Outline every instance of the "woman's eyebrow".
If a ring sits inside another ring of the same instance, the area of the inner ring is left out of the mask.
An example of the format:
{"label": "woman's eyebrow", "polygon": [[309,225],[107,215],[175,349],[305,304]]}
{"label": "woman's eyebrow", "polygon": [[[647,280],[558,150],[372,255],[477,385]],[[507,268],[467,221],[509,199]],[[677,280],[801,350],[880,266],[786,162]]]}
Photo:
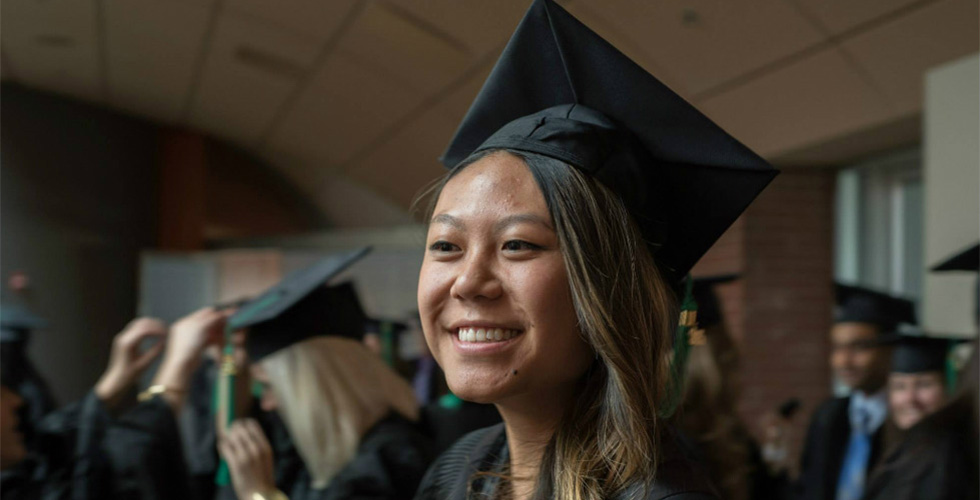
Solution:
{"label": "woman's eyebrow", "polygon": [[554,230],[550,223],[550,221],[536,214],[527,213],[525,214],[516,214],[505,217],[496,223],[493,230],[497,233],[503,232],[508,227],[514,225],[526,223],[541,225],[552,231]]}
{"label": "woman's eyebrow", "polygon": [[451,226],[460,231],[465,231],[465,224],[459,219],[451,215],[443,213],[443,214],[434,215],[430,221],[430,224],[434,223],[438,223],[447,225]]}

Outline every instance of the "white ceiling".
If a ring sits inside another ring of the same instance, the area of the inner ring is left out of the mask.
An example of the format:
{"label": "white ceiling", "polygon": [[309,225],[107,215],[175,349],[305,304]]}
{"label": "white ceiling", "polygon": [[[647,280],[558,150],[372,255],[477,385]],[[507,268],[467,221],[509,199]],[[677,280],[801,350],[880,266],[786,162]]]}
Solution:
{"label": "white ceiling", "polygon": [[[442,171],[436,160],[526,8],[528,1],[414,0],[2,0],[2,78],[98,103],[163,123],[201,130],[230,140],[265,157],[317,203],[338,226],[401,222],[415,192]],[[908,140],[918,129],[905,125],[922,111],[922,78],[927,69],[978,51],[980,36],[977,0],[570,0],[560,3],[763,156],[800,163],[828,161],[820,146],[851,137],[874,137],[850,142],[847,155],[853,156]]]}

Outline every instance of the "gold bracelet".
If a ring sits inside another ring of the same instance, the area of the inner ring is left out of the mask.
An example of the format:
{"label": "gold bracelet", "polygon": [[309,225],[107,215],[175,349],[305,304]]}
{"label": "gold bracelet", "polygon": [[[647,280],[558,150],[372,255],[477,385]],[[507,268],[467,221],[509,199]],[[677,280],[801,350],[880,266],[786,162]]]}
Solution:
{"label": "gold bracelet", "polygon": [[289,500],[287,496],[281,491],[275,488],[274,490],[265,494],[258,492],[252,492],[252,500]]}
{"label": "gold bracelet", "polygon": [[166,386],[161,384],[157,384],[149,387],[137,395],[138,402],[145,402],[159,395],[167,392],[178,393],[183,393],[183,390]]}

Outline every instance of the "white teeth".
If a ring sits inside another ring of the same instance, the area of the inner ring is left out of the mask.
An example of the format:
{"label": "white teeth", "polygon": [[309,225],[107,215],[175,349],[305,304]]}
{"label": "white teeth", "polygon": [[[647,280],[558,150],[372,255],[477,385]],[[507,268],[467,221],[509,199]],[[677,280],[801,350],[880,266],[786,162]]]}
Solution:
{"label": "white teeth", "polygon": [[458,330],[457,337],[462,342],[490,342],[507,340],[517,335],[518,331],[495,328],[488,329],[480,328],[463,327]]}

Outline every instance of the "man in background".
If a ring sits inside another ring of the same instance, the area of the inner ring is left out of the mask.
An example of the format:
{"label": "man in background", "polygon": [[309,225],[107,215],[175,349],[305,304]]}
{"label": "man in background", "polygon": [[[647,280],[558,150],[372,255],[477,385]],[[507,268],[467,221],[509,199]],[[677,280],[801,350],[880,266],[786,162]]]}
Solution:
{"label": "man in background", "polygon": [[830,333],[831,350],[830,363],[835,377],[852,392],[849,396],[827,400],[815,411],[807,434],[801,462],[801,472],[798,484],[798,498],[808,500],[859,500],[862,496],[867,475],[879,458],[884,448],[882,428],[887,418],[887,399],[885,388],[890,367],[891,350],[887,342],[900,323],[915,324],[914,306],[910,301],[864,288],[836,285],[837,312]]}

